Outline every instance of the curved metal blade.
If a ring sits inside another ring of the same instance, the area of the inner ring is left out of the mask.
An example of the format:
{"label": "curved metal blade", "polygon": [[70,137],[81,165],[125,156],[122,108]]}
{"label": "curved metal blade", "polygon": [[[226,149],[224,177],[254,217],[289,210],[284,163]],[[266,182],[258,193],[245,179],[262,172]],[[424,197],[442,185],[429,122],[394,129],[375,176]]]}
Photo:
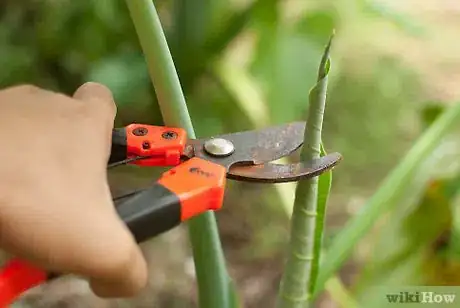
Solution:
{"label": "curved metal blade", "polygon": [[196,156],[221,165],[228,169],[235,164],[244,165],[255,165],[276,160],[282,157],[287,156],[300,147],[303,142],[305,126],[305,122],[293,122],[284,125],[269,127],[264,129],[240,132],[216,136],[214,138],[222,138],[232,142],[235,149],[231,155],[224,157],[218,157],[210,155],[204,150],[203,145],[210,138],[195,140],[189,140],[189,144],[194,150],[184,154]]}
{"label": "curved metal blade", "polygon": [[332,153],[311,162],[302,162],[289,164],[285,165],[281,164],[267,163],[259,165],[245,166],[235,166],[230,169],[227,175],[227,178],[241,181],[267,183],[279,183],[296,181],[317,176],[337,165],[342,159],[341,153]]}

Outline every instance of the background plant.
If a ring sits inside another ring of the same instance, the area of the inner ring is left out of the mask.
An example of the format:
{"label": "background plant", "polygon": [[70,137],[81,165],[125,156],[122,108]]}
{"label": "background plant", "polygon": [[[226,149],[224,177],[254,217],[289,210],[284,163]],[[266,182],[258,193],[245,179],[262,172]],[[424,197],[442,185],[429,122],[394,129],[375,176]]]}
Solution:
{"label": "background plant", "polygon": [[[197,135],[205,136],[302,119],[308,99],[308,90],[315,84],[318,61],[332,29],[337,30],[332,57],[335,63],[329,81],[328,102],[323,132],[326,150],[339,150],[346,159],[335,172],[328,210],[325,249],[351,217],[355,216],[392,168],[396,165],[430,123],[434,112],[459,97],[458,79],[460,47],[456,45],[459,9],[447,1],[386,1],[384,5],[377,1],[229,1],[155,1],[179,74]],[[134,28],[124,1],[65,1],[4,0],[0,5],[0,86],[28,82],[69,93],[87,79],[104,82],[113,90],[119,107],[118,126],[135,121],[163,124]],[[366,300],[367,284],[376,281],[401,281],[399,277],[434,284],[458,284],[458,214],[454,186],[458,173],[454,164],[446,164],[445,157],[455,157],[458,145],[455,137],[445,139],[422,170],[439,170],[434,174],[428,172],[404,198],[396,201],[395,210],[382,216],[365,237],[353,248],[353,253],[338,273],[343,285],[332,279],[326,284],[328,291],[319,296],[316,306],[344,304],[350,294],[357,300]],[[288,235],[288,220],[294,195],[292,185],[281,184],[268,188],[253,184],[230,183],[225,209],[216,215],[230,274],[235,280],[244,307],[264,307],[272,305],[279,283]],[[137,307],[156,304],[160,307],[196,307],[196,300],[190,256],[185,230],[177,229],[142,246],[152,262],[151,289],[132,301],[114,301],[118,306]],[[59,292],[63,285],[53,285],[33,293],[22,304],[34,303],[34,307],[55,307],[64,299],[72,308],[79,304],[95,307],[113,303],[94,299],[77,281],[71,280],[72,292]],[[117,190],[148,184],[161,170],[140,170],[128,167],[110,176]],[[426,218],[436,222],[429,231],[421,227]],[[396,245],[394,239],[405,239]]]}

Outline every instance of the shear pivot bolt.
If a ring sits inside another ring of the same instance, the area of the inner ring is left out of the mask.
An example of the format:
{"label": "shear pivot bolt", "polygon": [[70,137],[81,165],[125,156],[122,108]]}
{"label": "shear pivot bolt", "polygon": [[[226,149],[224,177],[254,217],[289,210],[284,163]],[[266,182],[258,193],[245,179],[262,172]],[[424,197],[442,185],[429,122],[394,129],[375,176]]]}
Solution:
{"label": "shear pivot bolt", "polygon": [[177,133],[176,133],[172,131],[167,131],[162,134],[162,138],[167,139],[176,139],[177,137]]}
{"label": "shear pivot bolt", "polygon": [[220,138],[216,138],[208,140],[204,144],[204,148],[206,152],[212,155],[217,156],[227,156],[233,153],[235,149],[233,143],[228,140]]}
{"label": "shear pivot bolt", "polygon": [[135,128],[132,132],[135,136],[143,136],[147,135],[148,131],[148,129],[144,127],[139,127]]}

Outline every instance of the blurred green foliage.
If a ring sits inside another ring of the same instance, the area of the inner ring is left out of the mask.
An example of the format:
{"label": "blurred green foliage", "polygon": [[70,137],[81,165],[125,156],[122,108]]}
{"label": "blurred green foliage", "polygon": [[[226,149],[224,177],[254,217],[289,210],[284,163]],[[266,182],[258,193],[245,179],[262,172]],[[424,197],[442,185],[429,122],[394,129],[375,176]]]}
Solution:
{"label": "blurred green foliage", "polygon": [[[404,196],[398,200],[398,207],[384,216],[377,232],[374,236],[371,251],[366,258],[366,264],[363,268],[352,289],[355,297],[363,303],[372,303],[374,307],[383,307],[387,304],[381,294],[373,292],[372,286],[397,286],[418,285],[423,286],[458,285],[460,276],[455,273],[459,265],[458,258],[458,198],[460,191],[460,170],[455,159],[460,154],[460,150],[457,143],[459,130],[457,129],[442,140],[440,145],[436,149],[417,171],[415,177],[409,182]],[[421,123],[426,130],[442,113],[445,109],[442,104],[430,102],[421,111]]]}
{"label": "blurred green foliage", "polygon": [[[303,119],[310,88],[314,85],[321,53],[332,29],[336,29],[336,46],[332,54],[332,65],[323,134],[326,151],[340,151],[345,159],[335,171],[330,203],[326,244],[357,209],[350,210],[346,205],[367,198],[442,107],[437,105],[421,111],[426,92],[420,76],[399,55],[382,51],[374,38],[385,41],[387,34],[421,38],[429,35],[422,23],[375,1],[357,1],[203,0],[156,1],[198,137]],[[124,1],[120,0],[79,1],[61,0],[3,0],[0,4],[0,88],[20,83],[29,83],[70,94],[82,83],[89,80],[102,82],[112,89],[118,106],[117,126],[137,121],[162,125],[161,118],[139,44]],[[433,198],[433,186],[426,186],[426,190],[412,193],[412,199],[401,202],[401,212],[392,213],[385,221],[391,221],[375,239],[373,233],[366,242],[368,249],[387,253],[355,260],[357,265],[368,264],[355,287],[360,295],[369,282],[396,281],[403,277],[411,281],[410,273],[421,275],[420,266],[428,266],[434,272],[458,254],[459,214],[455,209],[452,191],[436,190],[444,199]],[[280,259],[287,239],[287,217],[279,205],[282,198],[272,189],[253,184],[230,183],[226,207],[218,216],[230,266]],[[436,183],[458,183],[457,173],[445,169],[440,174],[424,176]],[[126,182],[138,184],[139,178],[151,178],[151,170],[135,171],[128,167]],[[433,255],[434,244],[447,235],[444,252]],[[434,284],[447,280],[431,273],[422,278]],[[248,307],[263,307],[264,300],[246,300]],[[452,143],[446,142],[440,150],[441,156],[451,152]],[[279,276],[270,278],[274,286],[266,293],[273,297]],[[236,285],[240,287],[242,278],[237,278]],[[351,275],[345,267],[345,278]],[[453,261],[451,269],[459,265]]]}

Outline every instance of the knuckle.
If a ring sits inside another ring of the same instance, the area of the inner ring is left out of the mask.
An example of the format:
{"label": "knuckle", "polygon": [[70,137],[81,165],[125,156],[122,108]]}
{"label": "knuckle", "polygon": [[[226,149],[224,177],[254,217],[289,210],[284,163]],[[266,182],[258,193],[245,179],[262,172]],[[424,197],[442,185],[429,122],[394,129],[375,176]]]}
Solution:
{"label": "knuckle", "polygon": [[34,85],[30,84],[21,84],[10,88],[10,91],[28,94],[43,91],[42,89]]}
{"label": "knuckle", "polygon": [[33,92],[39,90],[40,90],[40,88],[34,85],[30,84],[21,84],[17,86],[17,88],[28,92]]}

